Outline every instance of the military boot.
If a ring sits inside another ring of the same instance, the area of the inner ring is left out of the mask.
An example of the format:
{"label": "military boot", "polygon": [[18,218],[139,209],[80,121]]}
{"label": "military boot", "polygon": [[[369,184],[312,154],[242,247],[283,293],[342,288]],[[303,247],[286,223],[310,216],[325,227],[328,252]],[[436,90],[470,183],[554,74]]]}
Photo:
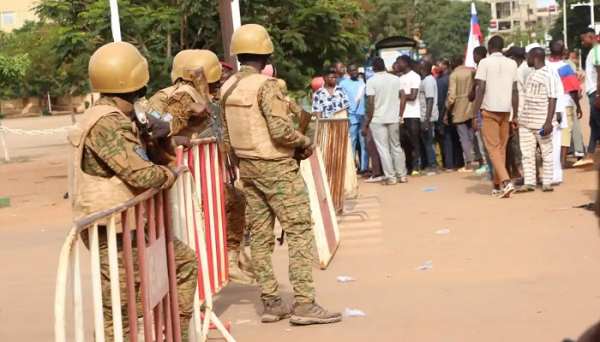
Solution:
{"label": "military boot", "polygon": [[238,264],[241,270],[248,276],[252,278],[256,278],[254,269],[252,264],[252,260],[250,256],[249,255],[245,253],[245,248],[242,246],[240,250],[239,257],[239,264]]}
{"label": "military boot", "polygon": [[290,317],[292,313],[292,309],[290,305],[285,304],[281,298],[277,298],[279,299],[268,301],[263,301],[264,311],[261,320],[262,323],[274,323],[279,321]]}
{"label": "military boot", "polygon": [[291,324],[300,325],[322,324],[326,324],[340,322],[342,319],[342,314],[335,312],[329,312],[320,306],[315,302],[310,303],[295,303],[290,321]]}
{"label": "military boot", "polygon": [[246,285],[250,285],[254,283],[254,279],[248,276],[238,267],[239,259],[239,251],[233,250],[228,251],[229,267],[229,277],[231,282]]}

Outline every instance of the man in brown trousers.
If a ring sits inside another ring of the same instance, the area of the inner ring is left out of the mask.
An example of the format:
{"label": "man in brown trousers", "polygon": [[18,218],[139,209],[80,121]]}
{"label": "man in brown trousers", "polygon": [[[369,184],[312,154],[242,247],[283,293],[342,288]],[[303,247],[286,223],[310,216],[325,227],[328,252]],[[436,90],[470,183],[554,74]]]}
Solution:
{"label": "man in brown trousers", "polygon": [[513,126],[516,127],[518,120],[518,91],[517,84],[518,78],[516,62],[502,55],[504,40],[499,36],[493,36],[488,43],[488,50],[490,55],[479,63],[475,79],[477,83],[476,96],[472,114],[472,123],[474,128],[478,129],[477,113],[481,110],[483,139],[494,168],[494,188],[491,195],[501,198],[508,198],[515,190],[506,169],[506,146],[509,136],[510,116],[511,106],[513,110]]}

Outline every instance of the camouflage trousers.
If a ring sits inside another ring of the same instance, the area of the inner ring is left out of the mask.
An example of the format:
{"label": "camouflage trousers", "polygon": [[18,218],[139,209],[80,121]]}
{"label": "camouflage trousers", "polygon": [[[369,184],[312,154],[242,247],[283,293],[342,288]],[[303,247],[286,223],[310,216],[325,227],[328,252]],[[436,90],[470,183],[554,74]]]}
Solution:
{"label": "camouflage trousers", "polygon": [[[198,278],[198,261],[195,252],[188,246],[179,240],[174,238],[174,247],[177,278],[177,289],[179,304],[180,317],[182,341],[188,341],[188,336],[189,325],[193,312],[194,299]],[[113,321],[108,252],[108,248],[105,229],[99,228],[100,251],[101,283],[102,292],[105,340],[109,342],[114,341]],[[119,233],[116,240],[119,242],[118,253],[121,307],[124,341],[128,341],[130,332],[128,317],[128,311],[126,279],[122,247],[120,242],[121,238]],[[138,250],[134,243],[133,255],[137,316],[142,317],[143,311],[141,303],[141,297],[138,255]],[[82,237],[87,246],[87,239],[82,232]],[[135,244],[135,238],[132,239]],[[148,329],[152,327],[144,327]]]}
{"label": "camouflage trousers", "polygon": [[287,236],[289,255],[289,279],[293,287],[295,296],[295,302],[299,303],[312,302],[314,298],[314,289],[312,273],[313,249],[313,235],[308,193],[304,182],[299,172],[295,171],[280,174],[254,178],[242,178],[246,195],[246,217],[250,234],[250,243],[252,260],[256,276],[261,292],[261,300],[268,301],[279,298],[278,285],[272,266],[271,253],[275,245],[274,232],[275,217],[278,219]]}
{"label": "camouflage trousers", "polygon": [[226,225],[227,247],[228,250],[240,250],[246,228],[245,208],[246,202],[246,197],[243,190],[237,188],[228,183],[224,183],[226,206]]}

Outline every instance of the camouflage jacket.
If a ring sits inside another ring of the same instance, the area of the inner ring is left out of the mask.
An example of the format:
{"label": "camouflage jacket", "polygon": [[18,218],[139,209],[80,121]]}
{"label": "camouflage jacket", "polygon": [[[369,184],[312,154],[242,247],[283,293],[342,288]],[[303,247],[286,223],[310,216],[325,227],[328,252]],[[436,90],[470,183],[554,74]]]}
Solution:
{"label": "camouflage jacket", "polygon": [[[82,159],[82,170],[89,175],[107,178],[117,176],[125,183],[134,188],[145,190],[162,186],[168,179],[166,172],[170,172],[167,168],[153,164],[148,158],[141,144],[140,138],[134,128],[135,123],[129,117],[111,116],[102,118],[94,125],[86,139]],[[93,105],[108,105],[117,107],[116,103],[110,98],[102,97]]]}
{"label": "camouflage jacket", "polygon": [[[287,146],[292,146],[304,148],[310,146],[311,142],[309,138],[294,130],[293,124],[287,112],[278,113],[273,111],[275,101],[280,101],[285,102],[284,96],[276,80],[272,79],[265,82],[260,88],[257,95],[259,105],[266,122],[271,137],[276,144]],[[266,160],[244,159],[240,160],[240,177],[244,178],[267,177],[277,177],[278,174],[285,172],[294,171],[298,169],[298,165],[297,161],[291,158],[280,160]],[[228,152],[231,148],[229,134],[227,128],[226,117],[226,113],[223,111],[223,147]],[[260,73],[255,68],[247,66],[242,66],[239,72],[231,77],[238,78]],[[226,107],[222,104],[223,109]]]}

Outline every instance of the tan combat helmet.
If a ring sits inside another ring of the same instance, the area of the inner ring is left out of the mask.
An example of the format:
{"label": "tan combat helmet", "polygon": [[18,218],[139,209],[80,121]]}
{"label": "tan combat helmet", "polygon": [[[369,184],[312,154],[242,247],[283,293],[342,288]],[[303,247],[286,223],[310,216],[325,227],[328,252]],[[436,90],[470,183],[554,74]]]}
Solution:
{"label": "tan combat helmet", "polygon": [[136,91],[146,86],[149,80],[149,73],[147,60],[141,54],[133,45],[125,42],[113,42],[105,45],[96,50],[90,59],[88,69],[92,91],[107,94],[123,94]]}
{"label": "tan combat helmet", "polygon": [[264,27],[256,24],[247,24],[240,27],[233,33],[230,52],[232,56],[242,54],[247,54],[270,55],[274,52],[273,44],[267,31]]}
{"label": "tan combat helmet", "polygon": [[193,54],[188,55],[183,63],[184,74],[182,78],[187,81],[192,81],[192,75],[190,71],[202,67],[208,83],[214,83],[220,81],[222,73],[222,68],[219,60],[216,54],[209,50],[195,50]]}
{"label": "tan combat helmet", "polygon": [[173,64],[172,68],[171,77],[172,84],[176,84],[175,83],[179,78],[183,78],[185,73],[184,72],[183,64],[185,60],[189,55],[198,50],[184,50],[182,51],[181,51],[174,57]]}

